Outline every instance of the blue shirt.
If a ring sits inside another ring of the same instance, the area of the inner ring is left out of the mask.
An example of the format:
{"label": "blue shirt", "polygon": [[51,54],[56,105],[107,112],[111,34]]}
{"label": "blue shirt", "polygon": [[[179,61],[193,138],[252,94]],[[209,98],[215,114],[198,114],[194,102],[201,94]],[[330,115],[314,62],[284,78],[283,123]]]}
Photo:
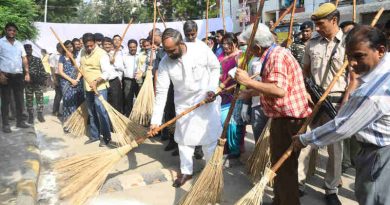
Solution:
{"label": "blue shirt", "polygon": [[300,136],[300,140],[304,145],[313,144],[317,146],[325,146],[352,136],[355,135],[358,141],[365,143],[372,144],[381,147],[390,145],[390,53],[387,53],[381,60],[375,69],[360,78],[361,84],[351,95],[350,99],[348,101],[340,110],[335,118],[324,125],[315,129],[310,132]]}
{"label": "blue shirt", "polygon": [[25,50],[23,46],[19,41],[15,40],[13,44],[12,44],[8,41],[6,37],[4,37],[0,39],[0,71],[14,74],[23,72],[22,61],[22,57],[26,57],[26,53]]}

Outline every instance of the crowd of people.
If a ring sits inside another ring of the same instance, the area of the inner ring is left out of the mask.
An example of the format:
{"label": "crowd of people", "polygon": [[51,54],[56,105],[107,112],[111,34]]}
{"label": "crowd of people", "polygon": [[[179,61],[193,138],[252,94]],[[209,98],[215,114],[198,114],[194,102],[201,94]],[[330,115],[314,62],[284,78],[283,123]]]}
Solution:
{"label": "crowd of people", "polygon": [[[111,142],[111,126],[108,114],[95,91],[106,100],[118,111],[128,117],[132,111],[134,102],[143,83],[147,69],[152,69],[153,73],[156,101],[150,124],[150,134],[160,135],[161,140],[170,140],[164,150],[180,156],[180,174],[172,186],[180,187],[193,176],[193,156],[197,159],[211,159],[233,99],[233,91],[225,91],[217,98],[214,93],[238,82],[242,85],[227,131],[225,154],[227,160],[238,159],[245,150],[246,125],[251,124],[256,143],[260,140],[261,134],[270,118],[270,139],[271,163],[275,164],[289,146],[293,143],[295,150],[277,173],[273,188],[275,205],[300,204],[299,198],[305,194],[305,184],[311,162],[315,160],[318,147],[326,145],[329,157],[324,178],[325,198],[327,205],[342,204],[338,198],[338,188],[342,185],[341,174],[354,166],[357,171],[355,189],[359,204],[387,204],[390,190],[386,185],[390,156],[387,152],[390,134],[387,128],[390,118],[388,77],[390,72],[386,66],[390,59],[388,52],[389,35],[377,29],[351,22],[340,22],[340,13],[332,3],[324,3],[311,15],[312,21],[301,23],[299,35],[288,49],[281,46],[268,26],[260,23],[254,38],[254,44],[246,48],[253,26],[240,33],[233,33],[220,30],[207,34],[207,38],[197,39],[198,29],[196,22],[189,20],[183,24],[184,38],[178,30],[170,28],[152,30],[146,38],[138,40],[132,39],[127,42],[126,47],[122,46],[122,36],[116,35],[111,37],[96,33],[86,33],[80,38],[64,41],[67,52],[57,43],[57,53],[49,54],[42,49],[42,59],[33,56],[31,44],[23,45],[15,39],[18,28],[13,22],[5,25],[5,36],[0,39],[0,79],[3,132],[11,133],[9,111],[14,106],[17,127],[25,128],[34,123],[34,94],[37,106],[36,110],[38,121],[44,122],[43,109],[43,92],[48,82],[53,86],[55,93],[52,113],[64,122],[83,102],[87,106],[89,139],[85,144],[100,141],[100,146],[108,147]],[[311,79],[325,91],[347,58],[351,63],[332,89],[327,99],[339,112],[336,117],[330,117],[324,112],[319,113],[305,134],[297,136],[298,131],[312,112],[313,103],[304,79]],[[165,129],[158,134],[154,129],[203,99],[207,99],[207,103],[176,122],[175,129]],[[245,71],[240,69],[244,54],[250,51],[253,55]],[[23,115],[25,103],[28,116]],[[77,67],[84,71],[82,76]],[[61,100],[63,108],[60,114]]]}

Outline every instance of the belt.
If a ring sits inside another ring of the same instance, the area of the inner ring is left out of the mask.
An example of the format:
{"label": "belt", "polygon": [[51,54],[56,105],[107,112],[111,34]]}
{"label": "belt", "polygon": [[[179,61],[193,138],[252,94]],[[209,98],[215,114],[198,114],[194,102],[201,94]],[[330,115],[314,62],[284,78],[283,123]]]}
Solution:
{"label": "belt", "polygon": [[123,77],[124,80],[135,80],[135,78]]}

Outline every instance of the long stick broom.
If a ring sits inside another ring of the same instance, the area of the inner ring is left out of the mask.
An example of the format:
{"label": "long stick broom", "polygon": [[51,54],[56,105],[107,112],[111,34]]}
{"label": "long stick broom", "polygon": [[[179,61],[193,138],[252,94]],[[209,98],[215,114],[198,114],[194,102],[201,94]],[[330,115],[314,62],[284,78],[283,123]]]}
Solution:
{"label": "long stick broom", "polygon": [[[142,125],[147,126],[150,122],[151,116],[153,112],[154,102],[155,96],[153,82],[153,76],[152,72],[153,64],[154,49],[152,48],[150,58],[149,65],[146,72],[145,80],[143,84],[135,101],[132,111],[130,115],[130,119]],[[155,32],[156,26],[156,7],[157,2],[154,0],[154,20],[152,34],[152,45],[154,45]]]}
{"label": "long stick broom", "polygon": [[291,11],[293,6],[295,5],[293,4],[291,5],[282,13],[278,19],[270,29],[272,31],[276,28],[287,14],[291,12],[289,11]]}
{"label": "long stick broom", "polygon": [[[267,124],[262,133],[262,138],[256,143],[254,151],[252,153],[248,159],[247,164],[247,168],[249,176],[251,180],[256,182],[260,179],[264,172],[265,168],[269,168],[270,162],[269,135],[271,134],[269,133],[270,119]],[[290,46],[292,42],[292,37],[294,17],[296,6],[296,0],[294,0],[293,4],[283,13],[286,14],[289,9],[292,9],[290,18],[290,22],[289,31],[287,39],[287,43],[286,47]],[[284,17],[280,16],[282,17],[277,20],[279,20]]]}
{"label": "long stick broom", "polygon": [[[266,186],[276,175],[277,171],[290,156],[293,150],[293,146],[291,144],[282,156],[271,168],[266,170],[263,176],[259,182],[245,195],[234,205],[257,205],[262,203],[263,193],[264,195],[264,190]],[[311,116],[307,118],[301,128],[297,134],[301,134],[305,132],[306,128],[311,122],[314,118],[316,114],[319,110],[323,102],[326,98],[337,81],[349,64],[346,60],[338,72],[337,72],[332,81],[313,109]],[[384,10],[382,7],[377,13],[371,24],[372,27],[376,25],[377,22]]]}
{"label": "long stick broom", "polygon": [[[146,132],[145,128],[133,122],[132,122],[120,113],[114,108],[94,89],[95,95],[99,95],[99,99],[102,103],[107,112],[113,127],[113,130],[116,134],[113,135],[113,141],[120,145],[120,146],[130,144],[134,144],[134,137],[139,136],[143,136]],[[85,76],[83,71],[78,66],[72,55],[66,48],[56,33],[53,28],[50,28],[52,32],[61,45],[64,50],[73,63],[76,68],[79,72],[84,78],[90,85],[90,81]]]}
{"label": "long stick broom", "polygon": [[[72,203],[70,204],[82,204],[90,197],[96,194],[103,184],[107,176],[117,162],[122,158],[136,146],[132,145],[126,145],[119,148],[100,152],[102,151],[81,156],[75,156],[65,159],[57,161],[54,165],[54,168],[58,176],[57,179],[59,182],[59,187],[62,187],[59,194],[62,199],[68,198]],[[154,130],[157,132],[169,126],[185,115],[209,102],[205,99],[199,103],[189,108]],[[152,135],[147,135],[136,140],[137,144],[143,143],[148,138]],[[234,89],[235,85],[233,85],[225,89],[219,91],[214,95],[218,96],[226,90],[227,91]],[[250,77],[255,78],[259,73],[258,73]]]}
{"label": "long stick broom", "polygon": [[[66,130],[73,134],[73,136],[78,137],[84,136],[87,135],[87,128],[88,116],[86,102],[83,102],[77,109],[77,110],[70,115],[68,119],[64,122],[64,126]],[[120,45],[122,45],[123,40],[129,28],[132,23],[133,19],[131,19],[127,25],[123,33],[121,38]],[[110,61],[111,64],[115,63],[115,57],[120,47],[119,47],[117,48],[116,48],[113,56],[111,60]]]}
{"label": "long stick broom", "polygon": [[289,48],[293,40],[292,33],[293,35],[293,30],[294,16],[296,8],[296,4],[297,0],[294,0],[293,3],[292,11],[291,13],[290,20],[290,24],[288,36],[287,41],[286,48]]}
{"label": "long stick broom", "polygon": [[[234,93],[234,97],[231,103],[226,119],[224,123],[223,131],[220,138],[219,138],[217,146],[211,159],[210,159],[193,186],[189,192],[180,200],[179,204],[184,205],[191,205],[195,204],[200,205],[215,204],[220,202],[223,186],[223,175],[222,162],[224,146],[226,141],[226,137],[229,124],[235,105],[240,90],[240,86],[241,85],[237,84]],[[264,0],[261,0],[257,15],[249,41],[248,48],[252,48],[253,41],[255,34],[257,30],[264,4]],[[251,52],[246,52],[244,59],[239,69],[244,69],[249,59]]]}

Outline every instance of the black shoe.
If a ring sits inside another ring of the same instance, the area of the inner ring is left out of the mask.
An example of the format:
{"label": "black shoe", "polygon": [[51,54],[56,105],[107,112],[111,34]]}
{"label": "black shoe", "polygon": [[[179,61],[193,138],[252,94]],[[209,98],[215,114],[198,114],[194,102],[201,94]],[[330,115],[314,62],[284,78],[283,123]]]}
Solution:
{"label": "black shoe", "polygon": [[33,113],[29,113],[28,120],[28,121],[29,124],[33,124],[34,122],[34,117]]}
{"label": "black shoe", "polygon": [[338,197],[337,194],[333,193],[335,194],[326,194],[325,196],[325,200],[327,205],[342,205],[341,202]]}
{"label": "black shoe", "polygon": [[92,138],[88,140],[83,144],[89,144],[97,141],[100,139]]}
{"label": "black shoe", "polygon": [[179,150],[177,149],[170,154],[173,156],[178,156],[179,154]]}
{"label": "black shoe", "polygon": [[194,155],[195,159],[202,159],[204,155],[202,149],[202,147],[200,146],[196,146],[195,148]]}
{"label": "black shoe", "polygon": [[99,144],[99,147],[108,147],[106,143],[101,140]]}
{"label": "black shoe", "polygon": [[24,121],[17,123],[16,127],[21,128],[27,128],[31,127],[24,122]]}
{"label": "black shoe", "polygon": [[303,197],[305,194],[305,192],[304,191],[299,189],[299,197]]}
{"label": "black shoe", "polygon": [[40,123],[45,122],[45,120],[43,116],[43,113],[39,112],[37,117],[39,122],[42,122]]}
{"label": "black shoe", "polygon": [[12,132],[9,125],[4,125],[3,128],[3,132],[6,133],[11,133]]}
{"label": "black shoe", "polygon": [[176,149],[178,146],[176,142],[172,140],[170,140],[168,144],[164,149],[164,151],[170,151]]}

